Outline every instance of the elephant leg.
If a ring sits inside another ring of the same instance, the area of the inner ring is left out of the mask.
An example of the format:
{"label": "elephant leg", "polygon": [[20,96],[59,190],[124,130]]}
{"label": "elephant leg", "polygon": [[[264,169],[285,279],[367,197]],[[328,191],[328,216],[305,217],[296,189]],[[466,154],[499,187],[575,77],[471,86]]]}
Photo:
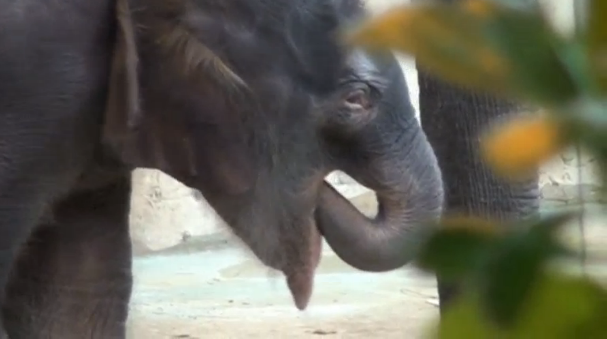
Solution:
{"label": "elephant leg", "polygon": [[[521,110],[518,104],[498,99],[483,93],[474,92],[446,83],[424,71],[419,71],[418,76],[420,91],[420,113],[422,125],[435,151],[443,176],[445,187],[445,215],[462,213],[505,223],[521,220],[537,214],[539,210],[538,176],[524,182],[510,182],[495,175],[480,156],[479,136],[492,122],[515,114]],[[438,275],[438,290],[441,314],[453,304],[465,286],[448,282]]]}
{"label": "elephant leg", "polygon": [[[42,180],[37,181],[24,178],[23,173],[28,173],[28,168],[19,164],[12,168],[4,168],[4,159],[0,159],[0,305],[3,305],[6,298],[6,289],[20,249],[27,240],[36,226],[44,208],[47,188],[40,184]],[[0,339],[8,339],[2,318],[0,318]],[[2,140],[0,136],[0,154],[3,154]]]}
{"label": "elephant leg", "polygon": [[19,254],[9,281],[3,309],[3,315],[6,331],[11,339],[35,339],[42,338],[75,339],[97,338],[102,339],[114,339],[125,338],[128,305],[132,289],[131,252],[128,224],[128,215],[130,196],[130,177],[100,189],[71,195],[53,209],[52,220],[46,220],[39,225]]}

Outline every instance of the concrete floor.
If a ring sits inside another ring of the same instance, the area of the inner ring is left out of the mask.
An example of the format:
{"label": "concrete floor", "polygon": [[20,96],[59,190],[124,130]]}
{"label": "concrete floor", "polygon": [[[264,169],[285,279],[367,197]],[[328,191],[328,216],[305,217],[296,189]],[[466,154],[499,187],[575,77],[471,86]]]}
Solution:
{"label": "concrete floor", "polygon": [[[324,244],[323,258],[315,279],[315,290],[307,310],[301,313],[295,307],[282,276],[262,266],[234,240],[219,235],[215,237],[200,237],[170,249],[136,256],[134,263],[135,285],[129,324],[130,339],[201,338],[360,338],[423,338],[423,333],[438,317],[435,279],[411,267],[383,274],[360,272],[346,265]],[[587,219],[585,236],[590,253],[590,265],[586,271],[603,281],[607,281],[607,229],[601,219]],[[366,213],[373,214],[375,205],[371,193],[353,199],[353,204]],[[576,246],[579,233],[576,228],[570,228],[566,237],[571,245]],[[547,206],[542,210],[549,210],[562,207]]]}
{"label": "concrete floor", "polygon": [[437,314],[435,280],[412,268],[381,274],[362,273],[351,268],[339,260],[330,250],[326,250],[316,276],[314,294],[307,310],[301,313],[294,306],[282,277],[261,266],[242,250],[234,246],[216,250],[189,253],[157,254],[135,259],[135,290],[131,309],[130,334],[133,339],[190,338],[366,338],[372,336],[383,338],[420,338],[425,323]]}

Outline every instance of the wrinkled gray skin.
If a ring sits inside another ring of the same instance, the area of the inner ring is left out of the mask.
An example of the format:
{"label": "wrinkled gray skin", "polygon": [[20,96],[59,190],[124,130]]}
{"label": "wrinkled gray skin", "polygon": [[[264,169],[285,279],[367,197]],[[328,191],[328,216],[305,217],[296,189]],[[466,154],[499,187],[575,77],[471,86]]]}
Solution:
{"label": "wrinkled gray skin", "polygon": [[[68,0],[64,1],[0,0],[0,160],[0,284],[6,291],[2,298],[2,325],[10,338],[124,338],[132,281],[128,219],[131,170],[138,167],[157,168],[199,191],[261,262],[284,273],[297,307],[305,309],[312,291],[314,271],[320,257],[321,233],[343,261],[365,271],[384,271],[401,267],[411,259],[408,249],[420,238],[412,234],[420,223],[438,218],[443,200],[441,177],[432,151],[413,114],[402,73],[393,57],[383,61],[343,47],[334,39],[339,20],[356,17],[358,0],[123,0],[117,4],[112,1]],[[338,168],[375,191],[380,205],[378,217],[368,220],[322,179]]]}

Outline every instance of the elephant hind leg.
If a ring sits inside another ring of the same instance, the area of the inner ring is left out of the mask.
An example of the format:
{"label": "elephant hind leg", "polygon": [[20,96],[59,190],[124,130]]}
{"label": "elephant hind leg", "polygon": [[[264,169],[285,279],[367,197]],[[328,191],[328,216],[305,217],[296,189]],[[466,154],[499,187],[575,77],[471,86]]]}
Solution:
{"label": "elephant hind leg", "polygon": [[131,249],[128,226],[128,214],[130,195],[130,178],[101,189],[73,195],[55,207],[52,221],[47,220],[36,229],[20,253],[10,277],[3,309],[3,315],[6,331],[11,339],[35,339],[42,338],[75,339],[95,338],[104,339],[116,339],[125,338],[128,305],[132,288]]}

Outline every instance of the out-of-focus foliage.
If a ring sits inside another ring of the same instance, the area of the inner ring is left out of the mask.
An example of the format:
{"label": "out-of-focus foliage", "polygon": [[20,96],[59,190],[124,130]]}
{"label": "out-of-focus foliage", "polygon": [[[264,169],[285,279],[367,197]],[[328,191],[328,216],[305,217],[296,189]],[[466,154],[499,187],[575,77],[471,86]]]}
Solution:
{"label": "out-of-focus foliage", "polygon": [[[536,172],[541,165],[567,146],[578,145],[594,156],[600,169],[604,188],[607,175],[607,0],[588,0],[588,22],[574,34],[567,36],[557,33],[537,6],[521,6],[522,1],[463,0],[454,2],[425,2],[397,7],[365,22],[346,36],[346,41],[375,50],[395,50],[413,55],[421,67],[445,80],[461,86],[528,103],[541,108],[541,114],[527,114],[491,127],[481,138],[481,153],[497,174],[515,180]],[[443,278],[464,283],[465,293],[445,315],[443,320],[429,335],[435,338],[498,338],[511,339],[607,338],[607,290],[586,277],[573,276],[551,269],[550,264],[559,257],[577,257],[579,253],[566,247],[557,235],[562,227],[582,210],[545,215],[511,225],[501,225],[472,216],[446,217],[438,228],[420,248],[416,263],[420,268],[440,274]]]}
{"label": "out-of-focus foliage", "polygon": [[539,166],[544,162],[552,158],[567,145],[567,131],[562,129],[560,124],[549,116],[543,115],[517,119],[501,125],[488,132],[482,143],[482,154],[495,171],[502,175],[515,178],[534,174]]}
{"label": "out-of-focus foliage", "polygon": [[375,19],[353,34],[352,39],[368,48],[380,49],[388,47],[415,55],[420,65],[425,67],[451,82],[500,94],[510,94],[538,103],[562,104],[572,100],[579,94],[579,89],[560,53],[567,43],[563,38],[553,33],[547,20],[536,13],[503,6],[491,1],[481,0],[468,0],[454,3],[431,3],[398,7]]}
{"label": "out-of-focus foliage", "polygon": [[604,338],[607,331],[607,317],[605,305],[607,305],[607,295],[602,287],[591,281],[561,274],[542,271],[526,297],[516,317],[507,327],[503,327],[496,323],[488,316],[481,298],[477,292],[471,291],[443,317],[441,325],[430,332],[434,337],[444,339],[544,339]]}

